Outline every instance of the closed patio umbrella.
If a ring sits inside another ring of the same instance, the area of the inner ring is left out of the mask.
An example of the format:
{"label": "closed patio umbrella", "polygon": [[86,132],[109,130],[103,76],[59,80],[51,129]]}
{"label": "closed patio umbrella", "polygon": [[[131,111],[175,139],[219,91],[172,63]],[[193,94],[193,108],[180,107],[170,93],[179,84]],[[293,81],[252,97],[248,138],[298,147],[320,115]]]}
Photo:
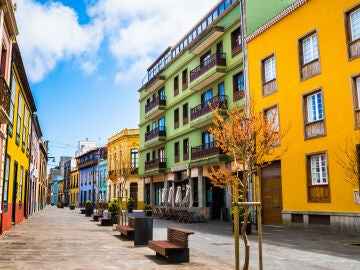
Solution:
{"label": "closed patio umbrella", "polygon": [[180,185],[179,187],[178,185],[176,194],[175,199],[175,204],[179,206],[180,206],[182,200],[181,187]]}
{"label": "closed patio umbrella", "polygon": [[161,203],[161,204],[165,204],[166,202],[166,197],[167,189],[165,186],[162,190]]}
{"label": "closed patio umbrella", "polygon": [[174,194],[174,190],[172,185],[169,189],[168,200],[168,204],[172,206],[173,208],[174,206],[174,199],[173,201]]}
{"label": "closed patio umbrella", "polygon": [[193,203],[193,199],[191,187],[188,183],[186,186],[186,193],[184,199],[181,201],[190,208],[192,207]]}

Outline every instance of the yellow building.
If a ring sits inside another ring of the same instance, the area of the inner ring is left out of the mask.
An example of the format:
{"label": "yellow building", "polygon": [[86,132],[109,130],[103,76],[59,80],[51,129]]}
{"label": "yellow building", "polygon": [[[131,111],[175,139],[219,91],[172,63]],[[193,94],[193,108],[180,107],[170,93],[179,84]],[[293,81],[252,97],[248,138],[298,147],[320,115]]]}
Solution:
{"label": "yellow building", "polygon": [[[79,200],[79,171],[76,165],[74,167],[71,167],[70,180],[70,203],[75,205],[78,206]],[[70,163],[73,164],[73,163],[74,162]],[[76,161],[75,158],[74,160]],[[76,164],[76,162],[74,163]]]}
{"label": "yellow building", "polygon": [[13,47],[13,56],[14,60],[12,68],[11,85],[10,118],[10,122],[8,126],[8,133],[6,149],[5,166],[5,173],[4,184],[7,188],[6,194],[7,199],[4,204],[8,211],[3,215],[3,219],[6,219],[6,226],[11,226],[12,221],[15,225],[22,221],[28,214],[28,193],[29,171],[30,162],[29,160],[31,136],[31,116],[36,110],[34,101],[24,68],[18,44],[14,42]]}
{"label": "yellow building", "polygon": [[143,181],[138,175],[138,171],[139,159],[138,155],[139,143],[139,129],[125,129],[109,138],[107,146],[108,150],[107,157],[108,183],[107,194],[106,198],[110,201],[114,198],[118,198],[122,192],[120,191],[121,183],[126,182],[124,194],[127,198],[132,198],[135,203],[135,209],[143,209],[144,200]]}
{"label": "yellow building", "polygon": [[261,172],[261,195],[263,206],[263,221],[268,224],[283,224],[302,227],[322,227],[337,231],[345,231],[360,232],[360,201],[353,196],[358,189],[345,180],[344,169],[338,164],[340,159],[346,161],[345,149],[353,144],[359,146],[360,108],[360,2],[356,0],[331,1],[331,6],[327,0],[299,0],[246,38],[248,50],[250,98],[257,111],[263,111],[266,116],[277,110],[280,129],[287,132],[277,150],[285,152],[280,159]]}

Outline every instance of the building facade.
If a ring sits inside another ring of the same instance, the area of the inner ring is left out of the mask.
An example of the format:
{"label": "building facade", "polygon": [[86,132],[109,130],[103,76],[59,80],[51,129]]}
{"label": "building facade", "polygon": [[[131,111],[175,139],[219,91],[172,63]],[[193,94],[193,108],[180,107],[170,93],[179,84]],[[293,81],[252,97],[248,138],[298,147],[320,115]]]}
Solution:
{"label": "building facade", "polygon": [[107,166],[107,147],[103,147],[100,151],[101,151],[99,163],[99,194],[98,203],[99,201],[101,203],[109,201],[107,199],[107,179],[108,175]]}
{"label": "building facade", "polygon": [[[1,54],[0,69],[1,88],[0,89],[2,98],[0,110],[0,233],[8,229],[11,225],[9,209],[9,190],[8,181],[4,181],[4,172],[6,156],[6,148],[7,126],[12,119],[10,119],[10,100],[11,94],[10,90],[11,74],[12,41],[18,34],[17,26],[14,15],[13,5],[11,0],[0,0],[0,38],[2,46]],[[5,218],[4,222],[1,220]]]}
{"label": "building facade", "polygon": [[77,161],[79,173],[80,181],[80,186],[79,190],[80,196],[80,205],[85,205],[86,200],[90,200],[92,202],[98,202],[98,191],[99,191],[98,187],[99,179],[98,175],[99,153],[99,149],[95,149],[87,152],[77,157]]}
{"label": "building facade", "polygon": [[75,204],[77,207],[79,204],[79,172],[77,166],[77,161],[74,157],[72,160],[71,158],[70,177],[70,202],[71,204]]}
{"label": "building facade", "polygon": [[326,0],[297,1],[252,34],[247,37],[249,73],[250,97],[257,111],[263,111],[265,115],[278,112],[278,121],[280,129],[286,132],[277,150],[284,153],[279,160],[263,170],[260,176],[264,224],[283,224],[305,228],[320,227],[339,232],[360,232],[360,201],[356,196],[359,186],[352,186],[346,179],[344,168],[338,162],[350,163],[346,156],[359,150],[359,138],[360,48],[360,3],[355,0],[334,1],[330,6]]}
{"label": "building facade", "polygon": [[6,230],[10,228],[12,224],[19,224],[24,218],[28,216],[29,210],[29,192],[30,158],[31,136],[31,116],[36,110],[35,104],[27,78],[23,64],[19,48],[17,44],[13,43],[13,49],[12,53],[14,60],[12,68],[11,83],[10,115],[10,121],[8,127],[8,133],[6,147],[3,206],[2,231]]}
{"label": "building facade", "polygon": [[[138,151],[139,147],[139,129],[125,129],[114,135],[108,139],[107,150],[108,148],[107,159],[108,180],[107,183],[107,197],[109,201],[115,198],[118,199],[121,195],[121,185],[126,189],[122,192],[124,197],[133,199],[135,203],[135,209],[142,209],[144,202],[143,184],[142,179],[138,177],[139,159]],[[124,185],[120,183],[126,183]],[[125,202],[124,198],[122,202]]]}

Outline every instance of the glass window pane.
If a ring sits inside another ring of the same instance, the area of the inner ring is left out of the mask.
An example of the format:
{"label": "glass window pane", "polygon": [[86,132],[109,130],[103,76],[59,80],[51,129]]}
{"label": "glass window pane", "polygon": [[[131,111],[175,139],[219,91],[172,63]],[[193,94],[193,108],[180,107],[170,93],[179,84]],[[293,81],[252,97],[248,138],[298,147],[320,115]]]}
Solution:
{"label": "glass window pane", "polygon": [[360,38],[360,9],[358,9],[350,14],[350,19],[351,33],[352,41],[357,39]]}

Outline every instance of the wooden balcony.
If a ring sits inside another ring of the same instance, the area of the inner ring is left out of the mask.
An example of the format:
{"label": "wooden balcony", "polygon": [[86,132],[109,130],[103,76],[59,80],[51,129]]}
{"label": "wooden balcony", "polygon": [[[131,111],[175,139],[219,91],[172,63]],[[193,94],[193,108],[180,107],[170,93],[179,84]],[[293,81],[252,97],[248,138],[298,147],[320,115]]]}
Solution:
{"label": "wooden balcony", "polygon": [[232,51],[231,49],[232,57],[233,57],[242,52],[242,45],[240,44],[233,44]]}
{"label": "wooden balcony", "polygon": [[158,138],[160,140],[162,137],[165,141],[166,133],[165,126],[161,126],[159,127],[158,127],[145,133],[145,142],[151,141],[152,140],[156,138]]}
{"label": "wooden balcony", "polygon": [[94,159],[89,159],[83,162],[79,162],[78,164],[78,168],[80,169],[92,166],[97,164],[98,162],[97,158],[92,158]]}
{"label": "wooden balcony", "polygon": [[166,107],[166,101],[165,97],[157,96],[159,97],[157,97],[149,103],[145,105],[145,118],[149,120],[150,120],[158,116],[162,113],[163,113]]}
{"label": "wooden balcony", "polygon": [[197,55],[204,51],[207,47],[208,49],[210,45],[222,35],[224,34],[224,27],[215,25],[215,26],[208,28],[204,34],[204,37],[200,39],[199,40],[191,49],[190,47],[190,53]]}
{"label": "wooden balcony", "polygon": [[0,76],[0,123],[3,124],[8,124],[10,120],[9,118],[10,110],[10,101],[11,95],[9,87],[4,77],[5,76]]}
{"label": "wooden balcony", "polygon": [[233,92],[233,100],[234,102],[245,97],[245,93],[243,89],[236,91]]}
{"label": "wooden balcony", "polygon": [[144,86],[145,90],[150,93],[157,89],[162,85],[165,83],[165,76],[163,75],[157,74],[147,82]]}
{"label": "wooden balcony", "polygon": [[208,59],[202,63],[194,69],[190,71],[190,88],[197,90],[201,89],[213,82],[222,76],[226,73],[226,53],[215,53]]}
{"label": "wooden balcony", "polygon": [[154,170],[158,169],[158,170],[162,169],[162,170],[166,169],[166,160],[165,158],[161,158],[159,159],[155,159],[150,161],[146,161],[145,164],[145,171]]}
{"label": "wooden balcony", "polygon": [[221,96],[216,96],[211,99],[207,101],[202,103],[195,107],[190,109],[190,113],[191,127],[194,128],[199,128],[208,125],[213,121],[214,117],[211,112],[212,110],[217,109],[226,109],[227,107],[227,96],[223,95]]}
{"label": "wooden balcony", "polygon": [[216,141],[208,143],[193,147],[191,147],[191,160],[201,159],[202,158],[216,155],[223,154],[220,148],[216,147]]}
{"label": "wooden balcony", "polygon": [[277,81],[278,80],[274,79],[270,81],[267,81],[269,82],[263,84],[263,96],[264,96],[268,95],[277,91]]}

